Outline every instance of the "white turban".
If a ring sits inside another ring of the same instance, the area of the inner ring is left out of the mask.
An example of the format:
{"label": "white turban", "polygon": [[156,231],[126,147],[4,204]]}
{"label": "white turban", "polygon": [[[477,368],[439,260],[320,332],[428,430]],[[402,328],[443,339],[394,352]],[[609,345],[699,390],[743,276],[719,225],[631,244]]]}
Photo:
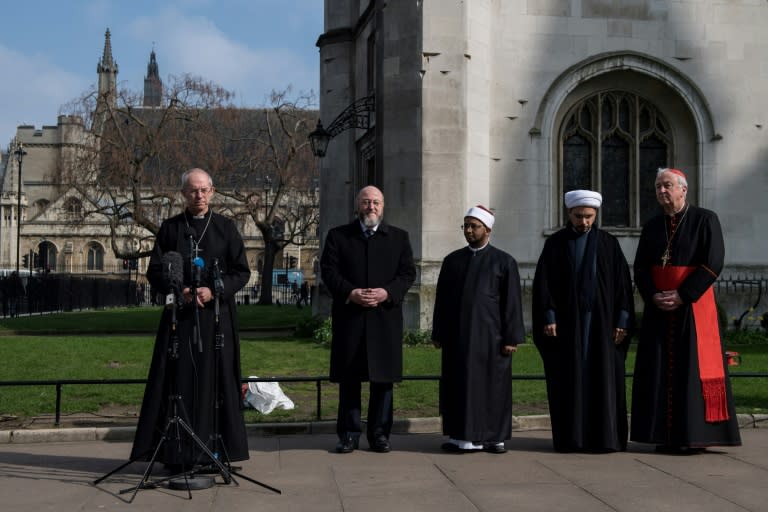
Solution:
{"label": "white turban", "polygon": [[600,208],[602,201],[602,195],[598,192],[587,190],[574,190],[565,193],[564,198],[565,206],[569,209],[580,206],[596,208]]}
{"label": "white turban", "polygon": [[492,229],[494,222],[494,214],[487,208],[481,205],[477,205],[469,209],[465,215],[465,217],[472,217],[477,219],[481,221],[487,228]]}

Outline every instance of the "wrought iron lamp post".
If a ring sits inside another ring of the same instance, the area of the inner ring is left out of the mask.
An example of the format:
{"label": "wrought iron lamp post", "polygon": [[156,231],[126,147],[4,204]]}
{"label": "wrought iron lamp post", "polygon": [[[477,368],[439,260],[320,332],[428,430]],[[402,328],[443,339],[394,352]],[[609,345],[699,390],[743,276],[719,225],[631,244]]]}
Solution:
{"label": "wrought iron lamp post", "polygon": [[343,110],[330,124],[327,129],[323,127],[322,122],[318,120],[316,128],[308,136],[313,154],[317,157],[322,158],[326,155],[328,145],[331,139],[345,130],[352,128],[368,129],[370,126],[370,114],[375,112],[375,96],[372,94],[354,102]]}
{"label": "wrought iron lamp post", "polygon": [[18,179],[17,202],[17,220],[16,243],[16,270],[18,276],[20,267],[20,235],[21,219],[22,215],[21,210],[21,195],[22,167],[23,159],[27,152],[23,150],[23,145],[20,141],[16,141],[16,150],[13,152],[18,163]]}
{"label": "wrought iron lamp post", "polygon": [[269,176],[265,176],[264,179],[264,186],[263,184],[265,195],[265,216],[264,218],[266,222],[269,211],[269,196],[272,186],[272,181]]}

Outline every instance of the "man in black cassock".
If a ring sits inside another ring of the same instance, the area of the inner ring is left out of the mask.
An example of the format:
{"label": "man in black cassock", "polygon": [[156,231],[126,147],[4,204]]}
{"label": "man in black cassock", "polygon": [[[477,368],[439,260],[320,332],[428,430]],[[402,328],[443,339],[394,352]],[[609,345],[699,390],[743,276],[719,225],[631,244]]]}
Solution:
{"label": "man in black cassock", "polygon": [[[147,277],[153,289],[169,294],[168,269],[163,269],[163,256],[172,251],[179,253],[183,262],[183,281],[176,290],[181,304],[176,311],[176,337],[172,331],[172,307],[163,311],[131,456],[131,460],[149,460],[160,440],[169,418],[170,395],[175,389],[181,397],[177,409],[180,417],[191,426],[197,436],[224,462],[245,460],[249,457],[246,433],[241,407],[241,383],[239,341],[234,296],[247,282],[250,275],[243,241],[233,221],[211,211],[208,204],[215,191],[211,178],[203,169],[191,169],[182,175],[182,192],[186,201],[186,211],[163,222],[156,237],[147,272]],[[211,463],[208,457],[180,427],[180,439],[176,438],[177,429],[174,424],[156,459],[173,469],[191,469],[196,464],[206,465]],[[220,313],[217,327],[215,310],[214,262],[220,270]],[[217,355],[216,332],[221,334],[222,342]],[[178,359],[171,357],[175,347]],[[216,425],[221,438],[217,443]],[[218,399],[218,416],[214,413]],[[218,383],[218,397],[214,394]]]}
{"label": "man in black cassock", "polygon": [[349,224],[336,227],[329,231],[320,260],[322,280],[332,296],[332,331],[330,381],[339,383],[339,401],[337,421],[338,453],[349,453],[358,448],[361,431],[361,382],[370,381],[370,390],[366,434],[371,451],[385,453],[391,450],[389,438],[393,420],[393,383],[402,381],[402,343],[403,327],[402,304],[416,274],[408,232],[383,222],[384,196],[378,188],[367,185],[356,196],[357,218]]}
{"label": "man in black cassock", "polygon": [[544,362],[554,449],[560,452],[582,451],[590,452],[626,451],[628,432],[625,387],[625,362],[634,312],[632,285],[628,265],[616,237],[596,227],[595,221],[603,198],[597,191],[575,190],[566,193],[564,198],[568,214],[567,225],[547,239],[537,265],[533,287],[533,338]]}
{"label": "man in black cassock", "polygon": [[656,444],[659,452],[681,454],[697,453],[709,446],[735,446],[741,443],[718,321],[713,285],[724,266],[724,241],[718,217],[714,212],[687,203],[687,181],[683,172],[676,169],[660,169],[655,182],[657,199],[664,213],[651,219],[643,227],[634,263],[635,281],[645,305],[634,373],[631,431],[630,440]]}
{"label": "man in black cassock", "polygon": [[512,407],[511,355],[524,340],[520,282],[517,264],[513,257],[488,243],[495,216],[484,206],[475,206],[467,211],[462,228],[468,246],[451,253],[443,260],[437,284],[432,335],[433,345],[442,350],[442,365],[440,387],[440,407],[443,423],[443,432],[450,439],[440,447],[447,452],[465,453],[483,450],[498,454],[506,452],[504,441],[511,437]]}

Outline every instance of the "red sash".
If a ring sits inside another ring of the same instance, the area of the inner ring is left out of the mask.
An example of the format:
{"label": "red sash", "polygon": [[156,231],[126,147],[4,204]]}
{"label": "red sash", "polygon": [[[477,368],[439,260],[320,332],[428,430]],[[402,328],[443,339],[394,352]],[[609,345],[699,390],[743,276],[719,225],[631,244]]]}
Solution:
{"label": "red sash", "polygon": [[[705,420],[710,423],[728,420],[729,416],[727,405],[725,387],[725,376],[716,305],[712,286],[710,286],[698,300],[692,304],[693,320],[696,332],[699,375],[702,385],[702,392],[705,404]],[[684,280],[697,267],[675,266],[653,266],[652,273],[655,286],[660,290],[676,290]]]}

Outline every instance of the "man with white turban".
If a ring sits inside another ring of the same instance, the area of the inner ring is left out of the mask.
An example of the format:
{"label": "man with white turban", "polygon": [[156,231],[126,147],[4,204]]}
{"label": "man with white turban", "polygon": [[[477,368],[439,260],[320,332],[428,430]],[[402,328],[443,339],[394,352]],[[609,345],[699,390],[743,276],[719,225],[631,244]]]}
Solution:
{"label": "man with white turban", "polygon": [[461,227],[468,245],[446,256],[442,264],[437,285],[432,336],[434,346],[442,351],[442,375],[440,383],[440,408],[443,420],[443,432],[450,440],[442,445],[443,450],[455,453],[482,451],[498,454],[506,452],[504,441],[511,436],[512,402],[511,355],[524,339],[524,331],[519,273],[516,261],[507,253],[490,245],[489,241],[495,215],[487,208],[479,205],[468,209]]}
{"label": "man with white turban", "polygon": [[625,361],[634,314],[633,294],[628,265],[616,238],[610,234],[597,228],[595,223],[602,198],[600,193],[588,190],[576,190],[565,193],[564,200],[568,215],[567,225],[547,239],[537,265],[533,287],[533,338],[544,362],[554,449],[561,452],[581,451],[588,452],[626,451],[628,433],[625,391]]}

